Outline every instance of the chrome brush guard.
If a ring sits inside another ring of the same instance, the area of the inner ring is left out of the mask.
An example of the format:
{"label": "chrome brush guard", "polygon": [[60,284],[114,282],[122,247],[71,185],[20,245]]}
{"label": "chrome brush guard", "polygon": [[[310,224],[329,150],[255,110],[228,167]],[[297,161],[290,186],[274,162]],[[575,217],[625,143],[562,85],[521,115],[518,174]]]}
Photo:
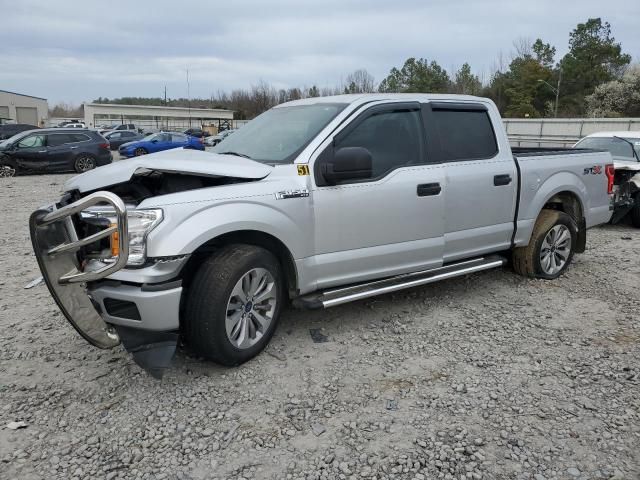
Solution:
{"label": "chrome brush guard", "polygon": [[[128,258],[128,231],[126,209],[124,202],[116,195],[109,192],[97,192],[59,209],[52,205],[37,210],[30,216],[30,228],[32,244],[45,282],[52,296],[67,319],[78,332],[90,343],[101,348],[110,348],[120,343],[118,336],[101,318],[86,290],[86,282],[102,279],[124,267]],[[113,207],[117,223],[85,238],[79,239],[71,217],[90,207],[98,204]],[[81,248],[110,236],[117,232],[118,246],[118,255],[104,259],[109,261],[95,270],[87,270],[85,265],[80,264],[77,253]]]}

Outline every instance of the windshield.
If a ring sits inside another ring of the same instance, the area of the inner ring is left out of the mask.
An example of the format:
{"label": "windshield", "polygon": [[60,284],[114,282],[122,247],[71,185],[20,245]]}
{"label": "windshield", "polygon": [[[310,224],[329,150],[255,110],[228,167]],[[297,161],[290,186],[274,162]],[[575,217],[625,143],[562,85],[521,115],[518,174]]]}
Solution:
{"label": "windshield", "polygon": [[640,158],[640,138],[594,137],[587,137],[578,142],[575,146],[577,148],[602,149],[610,152],[613,157],[627,157],[635,160],[636,158],[632,149],[635,149],[636,155]]}
{"label": "windshield", "polygon": [[14,143],[21,138],[24,137],[30,133],[32,131],[24,131],[19,133],[18,133],[9,138],[2,141],[0,141],[0,148],[3,148],[9,145]]}
{"label": "windshield", "polygon": [[260,115],[240,129],[236,131],[212,150],[217,153],[231,153],[250,158],[263,163],[291,163],[300,152],[324,127],[344,109],[345,104],[326,104],[319,104],[274,108]]}

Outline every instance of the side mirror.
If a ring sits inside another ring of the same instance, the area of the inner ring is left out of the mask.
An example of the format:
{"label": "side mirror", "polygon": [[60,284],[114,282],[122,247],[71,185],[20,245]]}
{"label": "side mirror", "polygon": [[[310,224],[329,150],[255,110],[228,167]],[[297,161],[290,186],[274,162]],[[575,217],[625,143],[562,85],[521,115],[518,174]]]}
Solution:
{"label": "side mirror", "polygon": [[152,143],[158,143],[158,141],[159,140],[155,139],[150,142]]}
{"label": "side mirror", "polygon": [[360,147],[344,147],[337,150],[332,159],[321,165],[321,171],[322,175],[328,184],[333,185],[339,182],[347,180],[358,180],[371,178],[372,174],[372,158],[371,154],[366,148]]}

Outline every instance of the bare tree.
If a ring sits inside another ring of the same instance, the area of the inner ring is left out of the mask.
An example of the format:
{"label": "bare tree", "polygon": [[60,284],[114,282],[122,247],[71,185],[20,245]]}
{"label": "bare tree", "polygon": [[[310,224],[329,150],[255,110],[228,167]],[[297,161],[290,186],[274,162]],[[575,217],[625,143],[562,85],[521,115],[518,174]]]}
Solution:
{"label": "bare tree", "polygon": [[376,86],[374,77],[365,69],[359,69],[348,75],[347,76],[345,82],[344,93],[372,93],[376,91]]}

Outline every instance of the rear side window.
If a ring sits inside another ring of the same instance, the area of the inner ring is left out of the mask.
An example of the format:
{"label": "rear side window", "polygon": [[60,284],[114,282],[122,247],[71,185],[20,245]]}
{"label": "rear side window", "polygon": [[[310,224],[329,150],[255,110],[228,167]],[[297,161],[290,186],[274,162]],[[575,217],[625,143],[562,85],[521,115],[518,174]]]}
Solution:
{"label": "rear side window", "polygon": [[47,138],[47,145],[51,147],[60,146],[72,142],[73,134],[50,134]]}
{"label": "rear side window", "polygon": [[78,133],[79,134],[71,134],[69,135],[71,143],[75,143],[89,141],[92,139],[87,135]]}
{"label": "rear side window", "polygon": [[440,143],[442,159],[444,161],[455,161],[493,158],[498,152],[496,139],[488,113],[483,110],[454,110],[438,109],[433,111],[432,117],[435,122],[435,128]]}
{"label": "rear side window", "polygon": [[185,142],[187,141],[187,137],[185,135],[181,134],[172,134],[172,141],[175,142]]}

